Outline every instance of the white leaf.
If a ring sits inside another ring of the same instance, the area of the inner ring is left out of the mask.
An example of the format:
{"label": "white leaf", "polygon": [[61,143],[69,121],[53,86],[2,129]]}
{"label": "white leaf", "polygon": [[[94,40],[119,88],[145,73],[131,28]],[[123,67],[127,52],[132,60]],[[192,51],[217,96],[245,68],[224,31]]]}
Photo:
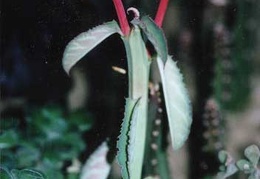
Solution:
{"label": "white leaf", "polygon": [[108,147],[106,142],[103,142],[89,158],[83,167],[82,170],[81,174],[80,179],[105,179],[108,177],[110,170],[111,166],[110,165],[106,160],[108,151]]}
{"label": "white leaf", "polygon": [[176,67],[176,62],[173,61],[169,55],[165,65],[160,57],[157,57],[157,60],[162,81],[163,87],[164,96],[166,105],[167,115],[168,118],[170,131],[173,147],[175,150],[181,147],[184,143],[188,137],[192,120],[191,111],[191,107],[189,97],[183,81],[183,78],[177,66]]}
{"label": "white leaf", "polygon": [[86,32],[84,32],[75,37],[66,47],[64,52],[62,61],[63,65],[63,67],[68,74],[69,74],[70,69],[82,58],[90,51],[94,48],[105,39],[111,35],[115,33],[117,33],[121,34],[120,28],[119,27],[116,21],[112,21],[96,27]]}

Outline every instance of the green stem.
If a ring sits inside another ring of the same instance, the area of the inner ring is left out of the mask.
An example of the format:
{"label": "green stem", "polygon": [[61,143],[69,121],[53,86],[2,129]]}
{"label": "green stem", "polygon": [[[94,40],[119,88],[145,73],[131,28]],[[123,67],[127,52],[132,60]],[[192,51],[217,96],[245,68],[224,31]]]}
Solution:
{"label": "green stem", "polygon": [[[145,45],[142,39],[141,33],[139,28],[135,27],[130,34],[130,36],[123,38],[126,49],[128,62],[129,94],[129,98],[135,100],[140,99],[138,106],[137,116],[134,121],[131,121],[130,133],[133,134],[134,140],[132,151],[127,151],[127,153],[132,153],[132,158],[128,160],[130,161],[129,168],[130,178],[137,179],[141,178],[144,154],[146,135],[147,116],[148,102],[148,86],[149,76],[150,62],[147,54]],[[131,138],[130,140],[130,146],[131,144]]]}

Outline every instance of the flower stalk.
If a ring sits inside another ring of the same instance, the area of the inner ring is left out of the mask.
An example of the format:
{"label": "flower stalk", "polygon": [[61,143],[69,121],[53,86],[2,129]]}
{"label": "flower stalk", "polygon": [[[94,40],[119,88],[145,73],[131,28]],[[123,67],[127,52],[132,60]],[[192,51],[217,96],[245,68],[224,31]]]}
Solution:
{"label": "flower stalk", "polygon": [[156,14],[155,19],[155,23],[160,27],[161,27],[163,22],[164,18],[167,8],[168,4],[168,0],[161,0]]}
{"label": "flower stalk", "polygon": [[128,36],[130,32],[130,28],[128,23],[126,15],[123,4],[121,0],[113,0],[113,1],[116,11],[119,21],[119,22],[121,29],[122,32],[124,36]]}

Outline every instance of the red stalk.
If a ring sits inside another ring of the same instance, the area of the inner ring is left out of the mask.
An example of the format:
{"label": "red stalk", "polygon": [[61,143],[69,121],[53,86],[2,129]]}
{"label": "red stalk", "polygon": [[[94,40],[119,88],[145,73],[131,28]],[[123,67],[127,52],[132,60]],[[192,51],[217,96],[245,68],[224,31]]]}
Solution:
{"label": "red stalk", "polygon": [[130,30],[130,29],[127,19],[123,4],[121,0],[113,0],[113,1],[116,11],[119,21],[119,22],[123,35],[127,36],[128,34],[129,36]]}
{"label": "red stalk", "polygon": [[168,0],[160,0],[160,2],[157,12],[155,19],[155,23],[160,27],[162,26],[162,24],[166,11],[168,4]]}

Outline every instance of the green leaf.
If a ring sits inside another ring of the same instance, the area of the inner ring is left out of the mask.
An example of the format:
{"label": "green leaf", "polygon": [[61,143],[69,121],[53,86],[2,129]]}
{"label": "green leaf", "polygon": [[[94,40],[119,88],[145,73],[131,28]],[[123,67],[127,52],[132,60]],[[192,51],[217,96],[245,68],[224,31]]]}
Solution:
{"label": "green leaf", "polygon": [[30,129],[33,131],[37,131],[39,135],[39,133],[44,134],[45,139],[44,140],[48,141],[55,140],[62,137],[67,130],[68,128],[68,124],[62,116],[62,111],[60,108],[52,106],[50,106],[42,109],[36,110],[33,112],[31,122],[33,127]]}
{"label": "green leaf", "polygon": [[12,175],[13,175],[18,179],[44,179],[45,177],[39,172],[34,170],[28,169],[18,170],[14,169],[11,171]]}
{"label": "green leaf", "polygon": [[69,74],[70,69],[82,58],[90,51],[94,48],[105,39],[111,35],[115,33],[121,33],[120,29],[116,21],[112,21],[96,27],[86,32],[84,32],[80,34],[71,41],[69,43],[66,48],[64,52],[62,61],[63,65],[63,67],[68,74]]}
{"label": "green leaf", "polygon": [[45,144],[44,156],[46,159],[47,157],[49,161],[53,162],[57,162],[66,160],[70,160],[74,158],[85,148],[85,144],[81,138],[81,137],[79,134],[75,133],[70,133],[63,135],[62,139],[54,140]]}
{"label": "green leaf", "polygon": [[18,137],[17,133],[13,130],[9,130],[4,132],[0,135],[0,149],[9,148],[14,146],[18,144]]}
{"label": "green leaf", "polygon": [[141,18],[141,22],[139,24],[140,27],[146,35],[148,39],[154,46],[158,54],[165,64],[167,59],[168,53],[168,51],[166,39],[164,34],[161,28],[159,28],[151,18],[147,16],[145,16]]}
{"label": "green leaf", "polygon": [[258,162],[260,157],[260,151],[258,147],[259,146],[253,145],[250,146],[245,149],[244,155],[250,160],[248,161],[251,161],[254,167],[255,166],[259,163]]}
{"label": "green leaf", "polygon": [[68,175],[66,179],[79,179],[79,177],[78,173],[68,173]]}
{"label": "green leaf", "polygon": [[71,127],[72,126],[78,128],[80,132],[83,132],[88,130],[92,127],[93,123],[93,121],[90,115],[84,110],[78,110],[80,111],[76,111],[69,114],[68,119]]}
{"label": "green leaf", "polygon": [[109,174],[111,166],[110,165],[107,161],[107,154],[109,149],[107,143],[105,142],[103,142],[95,151],[89,158],[84,166],[83,166],[80,178],[85,179],[90,179],[95,178],[99,179],[107,178]]}
{"label": "green leaf", "polygon": [[189,99],[187,90],[184,85],[183,78],[179,70],[176,65],[176,62],[173,61],[169,55],[164,67],[163,60],[159,57],[157,57],[157,60],[162,81],[164,96],[169,124],[173,147],[175,150],[181,147],[187,139],[190,132],[190,128],[192,120],[190,100]]}
{"label": "green leaf", "polygon": [[35,164],[40,158],[40,150],[38,148],[30,146],[23,146],[18,148],[16,153],[17,161],[18,166],[29,167],[33,166],[33,164]]}
{"label": "green leaf", "polygon": [[133,112],[130,120],[130,124],[129,128],[130,128],[128,135],[129,135],[129,142],[127,147],[128,161],[128,163],[127,161],[130,178],[139,178],[141,177],[143,162],[145,146],[146,134],[146,130],[147,114],[147,102],[144,97],[139,100],[133,110]]}
{"label": "green leaf", "polygon": [[46,163],[49,164],[45,166],[48,166],[52,164],[54,166],[55,164],[55,169],[61,169],[62,165],[63,167],[63,162],[65,161],[61,160],[65,158],[64,157],[62,158],[59,153],[58,153],[56,148],[52,150],[48,149],[46,149],[43,154],[44,155],[43,162],[45,165]]}
{"label": "green leaf", "polygon": [[134,108],[136,105],[138,101],[139,100],[135,100],[127,98],[126,101],[125,110],[125,114],[121,128],[121,130],[118,142],[117,143],[117,147],[119,150],[118,149],[117,159],[121,167],[122,178],[127,179],[129,178],[129,173],[127,165],[128,165],[128,152],[127,147],[129,142],[129,138],[130,122],[133,112]]}
{"label": "green leaf", "polygon": [[253,165],[252,167],[252,162],[251,164],[248,160],[242,159],[238,161],[237,160],[236,164],[239,169],[240,170],[245,172],[246,173],[251,173],[254,169]]}
{"label": "green leaf", "polygon": [[[69,159],[76,158],[79,153],[85,149],[85,144],[80,135],[76,133],[71,133],[64,135],[64,136],[60,141],[60,145],[61,145],[60,149],[60,154],[59,154],[63,161],[64,160]],[[58,149],[58,145],[57,148]]]}
{"label": "green leaf", "polygon": [[224,179],[234,174],[238,171],[237,166],[236,168],[235,164],[230,164],[229,166],[228,164],[226,171],[222,172],[220,172],[218,173],[216,178],[219,179]]}
{"label": "green leaf", "polygon": [[221,150],[218,154],[219,161],[224,164],[225,164],[229,157],[230,157],[229,153],[223,150]]}
{"label": "green leaf", "polygon": [[[60,176],[60,174],[58,174],[62,172],[62,168],[64,165],[63,161],[59,160],[52,160],[47,157],[49,156],[44,155],[43,159],[37,164],[37,168],[36,169],[43,172],[43,173],[47,175],[49,179],[54,178],[57,176],[55,175]],[[56,176],[54,177],[51,176]],[[58,176],[57,178],[59,178]]]}
{"label": "green leaf", "polygon": [[39,110],[41,111],[40,113],[44,119],[53,120],[57,120],[57,118],[61,118],[63,113],[62,109],[57,106],[49,106],[45,107]]}

